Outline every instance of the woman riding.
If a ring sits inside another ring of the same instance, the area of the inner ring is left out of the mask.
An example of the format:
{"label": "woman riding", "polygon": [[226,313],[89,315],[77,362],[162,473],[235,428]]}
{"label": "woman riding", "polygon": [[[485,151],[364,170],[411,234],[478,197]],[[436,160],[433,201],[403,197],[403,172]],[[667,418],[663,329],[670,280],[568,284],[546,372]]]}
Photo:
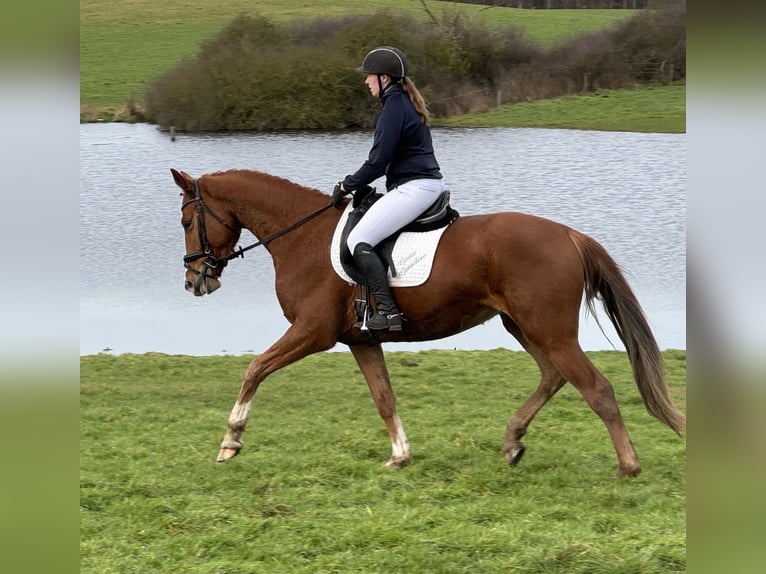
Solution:
{"label": "woman riding", "polygon": [[429,114],[424,100],[407,73],[407,62],[404,54],[396,47],[382,46],[369,51],[357,71],[367,74],[365,82],[372,95],[381,99],[382,109],[377,119],[373,143],[368,158],[357,171],[336,184],[333,193],[333,204],[339,206],[345,195],[364,188],[381,176],[386,175],[386,192],[364,215],[348,236],[347,244],[358,270],[365,276],[367,285],[375,298],[376,312],[366,324],[369,329],[399,331],[402,327],[402,317],[394,302],[388,283],[387,273],[382,261],[374,249],[377,244],[413,221],[437,200],[445,188],[440,169],[434,154],[429,124]]}

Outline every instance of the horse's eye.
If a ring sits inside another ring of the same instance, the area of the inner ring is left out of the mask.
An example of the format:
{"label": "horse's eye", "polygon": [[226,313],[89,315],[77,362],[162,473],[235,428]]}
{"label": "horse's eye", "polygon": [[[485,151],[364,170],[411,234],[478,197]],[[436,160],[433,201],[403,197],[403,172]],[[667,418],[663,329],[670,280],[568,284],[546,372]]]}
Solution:
{"label": "horse's eye", "polygon": [[183,227],[187,232],[190,229],[192,222],[191,220],[185,220],[181,222]]}

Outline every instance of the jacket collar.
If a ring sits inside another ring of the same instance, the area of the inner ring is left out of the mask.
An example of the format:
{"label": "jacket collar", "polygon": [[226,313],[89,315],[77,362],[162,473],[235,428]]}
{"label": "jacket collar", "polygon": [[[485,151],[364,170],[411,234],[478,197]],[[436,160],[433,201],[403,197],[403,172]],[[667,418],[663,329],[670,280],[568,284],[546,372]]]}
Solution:
{"label": "jacket collar", "polygon": [[386,99],[393,94],[396,93],[402,92],[402,88],[400,82],[392,83],[385,87],[380,97],[381,101],[385,102]]}

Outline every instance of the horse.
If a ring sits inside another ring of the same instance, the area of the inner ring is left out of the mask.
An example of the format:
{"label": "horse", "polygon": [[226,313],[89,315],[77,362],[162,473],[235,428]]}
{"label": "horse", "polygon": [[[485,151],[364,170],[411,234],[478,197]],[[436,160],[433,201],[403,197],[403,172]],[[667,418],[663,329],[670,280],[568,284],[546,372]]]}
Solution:
{"label": "horse", "polygon": [[[636,385],[647,411],[680,436],[685,426],[685,415],[672,403],[665,380],[661,352],[638,301],[616,262],[596,240],[561,223],[529,214],[511,211],[457,217],[442,234],[427,280],[421,286],[393,288],[393,297],[406,320],[402,331],[369,332],[354,326],[358,319],[354,306],[356,287],[333,271],[330,256],[330,242],[343,211],[333,208],[327,193],[257,170],[234,169],[204,174],[196,179],[186,172],[170,169],[175,183],[181,190],[181,221],[185,236],[184,288],[196,297],[212,293],[220,287],[222,274],[228,262],[254,247],[263,246],[273,258],[276,294],[289,326],[285,333],[247,366],[216,461],[224,462],[241,453],[242,438],[259,385],[272,373],[311,354],[329,350],[338,343],[346,345],[357,362],[391,440],[391,455],[385,465],[397,469],[411,462],[411,448],[399,415],[381,344],[434,340],[465,331],[499,315],[503,326],[533,358],[541,373],[536,389],[507,422],[501,451],[508,465],[516,466],[526,450],[522,440],[535,414],[569,381],[606,426],[617,456],[617,477],[637,476],[642,468],[630,439],[610,382],[592,363],[579,345],[578,332],[581,303],[595,316],[595,302],[599,299],[627,352]],[[251,246],[236,249],[242,229],[248,229],[258,241]]]}

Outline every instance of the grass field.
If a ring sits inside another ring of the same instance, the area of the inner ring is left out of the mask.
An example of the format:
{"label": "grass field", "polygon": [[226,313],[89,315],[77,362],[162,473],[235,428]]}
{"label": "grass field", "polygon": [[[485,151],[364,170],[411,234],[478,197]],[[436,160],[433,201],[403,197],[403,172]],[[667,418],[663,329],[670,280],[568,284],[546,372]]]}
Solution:
{"label": "grass field", "polygon": [[[150,0],[127,0],[120,2],[109,2],[102,0],[82,0],[80,4],[80,40],[81,116],[89,117],[101,110],[121,111],[129,100],[140,102],[149,82],[184,58],[194,54],[202,42],[216,34],[231,18],[240,13],[258,13],[276,20],[309,19],[358,13],[371,13],[383,7],[399,12],[408,12],[421,19],[428,18],[419,0],[393,0],[385,3],[349,0],[319,0],[311,3],[300,0],[259,0],[256,4],[249,0],[235,0],[225,3],[203,0],[193,3],[193,10],[186,1],[172,0],[157,3]],[[496,7],[490,8],[468,4],[428,1],[427,5],[432,12],[439,14],[445,10],[459,11],[495,25],[517,25],[543,44],[551,44],[586,31],[602,28],[629,16],[633,11],[613,10],[522,10]]]}
{"label": "grass field", "polygon": [[[500,449],[505,422],[537,385],[538,374],[533,362],[525,353],[500,350],[474,352],[436,351],[387,353],[388,365],[399,400],[399,410],[414,450],[413,463],[399,472],[384,469],[391,443],[350,353],[328,353],[312,356],[272,375],[259,390],[241,456],[225,464],[213,463],[244,370],[252,356],[189,357],[154,354],[81,356],[81,572],[103,574],[154,573],[462,573],[616,573],[665,574],[685,571],[685,441],[646,414],[632,379],[624,352],[588,353],[592,360],[611,380],[645,472],[635,479],[615,480],[616,457],[604,426],[568,385],[539,413],[526,436],[527,454],[516,469],[505,466]],[[669,387],[678,404],[685,410],[686,352],[664,351]]]}
{"label": "grass field", "polygon": [[686,85],[650,86],[627,90],[606,90],[593,94],[563,97],[546,100],[503,105],[489,112],[433,120],[434,125],[458,127],[527,127],[581,129],[616,131],[686,133]]}

